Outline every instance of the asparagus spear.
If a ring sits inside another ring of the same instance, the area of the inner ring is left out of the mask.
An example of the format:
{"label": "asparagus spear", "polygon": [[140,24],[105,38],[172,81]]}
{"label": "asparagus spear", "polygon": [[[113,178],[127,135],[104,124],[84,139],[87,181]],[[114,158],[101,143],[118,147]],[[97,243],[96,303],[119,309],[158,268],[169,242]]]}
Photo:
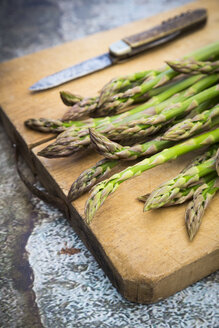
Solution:
{"label": "asparagus spear", "polygon": [[219,187],[217,186],[218,180],[218,178],[214,178],[209,182],[202,185],[196,190],[194,194],[193,199],[189,204],[186,210],[185,219],[187,230],[190,240],[192,240],[197,233],[201,224],[201,221],[205,211],[207,207],[217,191],[219,190]]}
{"label": "asparagus spear", "polygon": [[84,98],[80,101],[73,105],[70,109],[66,111],[62,118],[62,121],[69,121],[78,120],[85,116],[89,116],[90,114],[94,112],[98,105],[98,103],[99,97],[91,97],[89,98]]}
{"label": "asparagus spear", "polygon": [[118,161],[114,160],[110,160],[104,159],[98,162],[92,167],[82,172],[75,182],[72,185],[69,191],[68,196],[69,201],[72,201],[76,199],[87,191],[101,179],[107,175],[112,169],[114,167],[118,164]]}
{"label": "asparagus spear", "polygon": [[67,91],[60,91],[60,96],[63,102],[66,106],[72,106],[79,102],[84,98],[78,95],[72,94],[71,92]]}
{"label": "asparagus spear", "polygon": [[[195,192],[200,186],[201,184],[206,183],[212,180],[212,178],[215,178],[216,176],[215,171],[205,176],[197,182],[199,183],[185,188],[180,189],[178,193],[176,193],[172,199],[171,199],[166,203],[161,207],[164,207],[174,206],[177,205],[182,204],[188,200],[190,200],[193,196]],[[151,194],[149,193],[138,197],[137,199],[142,202],[145,203],[146,203]]]}
{"label": "asparagus spear", "polygon": [[173,108],[168,109],[164,111],[160,114],[152,116],[146,119],[145,120],[145,124],[154,125],[166,122],[176,117],[177,117],[183,113],[187,113],[189,112],[208,99],[217,97],[219,94],[219,84],[216,85],[205,90],[191,97],[183,102],[176,104],[173,105]]}
{"label": "asparagus spear", "polygon": [[214,156],[216,156],[216,153],[218,148],[218,144],[214,144],[206,149],[204,153],[200,154],[191,161],[180,173],[184,173],[185,172],[192,167],[200,164]]}
{"label": "asparagus spear", "polygon": [[211,61],[200,61],[189,59],[185,59],[187,60],[173,61],[167,61],[166,63],[175,71],[180,73],[189,74],[201,74],[199,73],[205,74],[209,74],[218,73],[219,71],[219,62],[218,60],[213,62]]}
{"label": "asparagus spear", "polygon": [[189,152],[207,145],[213,144],[219,142],[219,128],[214,130],[193,138],[191,138],[184,142],[180,144],[173,146],[158,153],[134,165],[129,167],[121,172],[114,175],[108,179],[101,182],[94,187],[91,195],[86,204],[85,211],[86,219],[87,223],[90,223],[98,208],[101,206],[108,196],[116,190],[122,182],[139,175],[143,172],[166,162],[179,156]]}
{"label": "asparagus spear", "polygon": [[[178,205],[183,203],[190,199],[191,199],[194,194],[195,190],[200,186],[198,185],[193,185],[195,186],[184,188],[186,189],[181,189],[170,201],[166,203],[161,207],[166,207]],[[150,193],[143,195],[138,197],[137,199],[142,202],[144,203],[147,202],[148,198],[150,197]]]}
{"label": "asparagus spear", "polygon": [[65,131],[70,125],[67,123],[65,123],[60,120],[50,119],[41,118],[39,119],[29,119],[25,121],[25,125],[29,128],[31,128],[31,129],[43,132],[47,132],[58,133]]}
{"label": "asparagus spear", "polygon": [[194,117],[190,119],[186,119],[174,125],[164,133],[162,139],[167,140],[172,140],[174,141],[184,139],[193,135],[198,132],[202,132],[203,131],[207,128],[208,129],[214,127],[214,126],[219,124],[219,104],[209,110],[204,111],[203,113],[199,114]]}
{"label": "asparagus spear", "polygon": [[117,159],[134,160],[139,157],[151,155],[167,147],[171,146],[175,143],[163,140],[159,137],[149,141],[142,144],[138,144],[131,146],[123,146],[115,142],[111,141],[106,137],[93,129],[89,129],[90,133],[90,137],[92,145],[98,153],[109,159]]}
{"label": "asparagus spear", "polygon": [[192,167],[186,171],[178,175],[174,178],[166,182],[161,185],[151,193],[146,202],[144,207],[144,211],[147,211],[153,209],[162,207],[174,198],[182,188],[185,188],[193,184],[197,184],[199,182],[200,178],[210,173],[215,171],[215,157],[212,158],[196,166]]}

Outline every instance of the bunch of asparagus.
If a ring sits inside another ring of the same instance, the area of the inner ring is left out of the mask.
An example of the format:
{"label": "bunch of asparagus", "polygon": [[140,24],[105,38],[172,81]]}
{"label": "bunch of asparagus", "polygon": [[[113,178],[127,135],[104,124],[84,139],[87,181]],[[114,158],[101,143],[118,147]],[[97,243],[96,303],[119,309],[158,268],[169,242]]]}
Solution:
{"label": "bunch of asparagus", "polygon": [[[88,190],[107,175],[118,165],[120,160],[135,160],[141,157],[147,157],[140,162],[124,170],[97,184],[87,202],[85,211],[87,223],[90,223],[96,211],[103,203],[108,196],[118,188],[120,184],[130,178],[134,177],[151,168],[195,149],[219,142],[219,128],[211,130],[219,124],[219,75],[218,71],[219,41],[189,55],[183,60],[176,62],[168,62],[168,65],[159,70],[153,71],[145,71],[112,80],[102,89],[99,97],[85,98],[66,92],[61,92],[61,97],[66,106],[71,106],[61,120],[37,119],[30,119],[25,122],[26,126],[39,131],[59,133],[56,140],[41,151],[38,155],[50,158],[69,156],[80,150],[86,149],[91,146],[105,158],[92,167],[83,172],[72,185],[69,192],[68,199],[72,201]],[[179,203],[198,193],[198,184],[192,185],[188,184],[180,188],[176,197],[176,190],[169,193],[174,196],[163,206]],[[213,182],[219,169],[219,155],[214,155],[215,169],[207,174],[200,175],[199,180],[204,184],[210,184],[211,188],[216,188]],[[141,105],[123,112],[126,107],[147,99],[147,101]],[[75,120],[86,115],[94,116],[81,121]],[[209,200],[209,191],[204,190],[204,198]],[[197,212],[192,206],[189,213]],[[179,144],[179,140],[189,139]],[[96,117],[114,114],[114,116]],[[196,166],[205,164],[199,162]],[[147,197],[147,202],[152,198]],[[180,69],[184,68],[184,72]]]}
{"label": "bunch of asparagus", "polygon": [[[90,143],[89,128],[94,128],[108,137],[112,140],[116,141],[120,141],[124,143],[131,142],[133,145],[137,141],[156,133],[175,117],[179,117],[187,114],[200,106],[207,100],[212,100],[219,95],[219,88],[215,84],[219,79],[219,73],[205,77],[199,75],[187,78],[177,82],[168,89],[153,97],[146,103],[133,109],[128,112],[111,117],[97,118],[92,118],[82,121],[77,121],[62,123],[65,130],[66,124],[70,127],[60,134],[54,142],[40,152],[41,156],[50,158],[68,156],[74,153],[80,149],[86,148]],[[36,119],[26,121],[26,126],[37,129]],[[38,121],[38,130],[44,130],[45,119]],[[56,125],[54,129],[54,124],[49,124],[47,119],[46,127],[50,126],[51,131],[58,130]],[[157,121],[151,122],[152,118]]]}
{"label": "bunch of asparagus", "polygon": [[[158,75],[161,71],[152,70],[154,71],[146,71],[138,72],[132,75],[122,76],[112,80],[100,90],[100,96],[85,98],[75,95],[70,92],[66,91],[61,91],[60,94],[62,100],[64,104],[68,106],[72,106],[63,116],[62,120],[66,121],[71,120],[77,120],[87,116],[101,117],[118,113],[123,112],[129,105],[145,101],[150,98],[150,93],[145,93],[141,90],[141,86],[154,76]],[[140,93],[138,96],[134,98],[134,95],[139,91]]]}
{"label": "bunch of asparagus", "polygon": [[[219,72],[219,61],[211,62],[213,61],[207,61],[203,62],[200,60],[207,60],[209,57],[207,52],[201,51],[203,52],[198,51],[185,57],[184,60],[178,61],[168,61],[166,66],[157,70],[143,71],[114,79],[105,85],[100,92],[100,96],[88,98],[83,98],[66,91],[62,91],[60,94],[63,101],[67,106],[73,106],[63,115],[63,120],[76,120],[88,115],[99,117],[118,113],[127,110],[128,106],[144,101],[150,98],[150,89],[155,88],[164,84],[168,81],[173,79],[178,73],[193,74],[210,74]],[[172,70],[169,69],[171,66]]]}
{"label": "bunch of asparagus", "polygon": [[145,202],[144,211],[146,211],[166,206],[181,204],[190,199],[192,199],[190,203],[188,204],[185,215],[187,229],[190,240],[193,239],[199,229],[204,212],[211,200],[219,189],[219,178],[216,169],[216,159],[218,155],[216,154],[219,148],[219,144],[216,144],[201,156],[200,156],[192,162],[190,166],[185,169],[177,176],[161,185],[150,194],[139,197],[139,200]]}

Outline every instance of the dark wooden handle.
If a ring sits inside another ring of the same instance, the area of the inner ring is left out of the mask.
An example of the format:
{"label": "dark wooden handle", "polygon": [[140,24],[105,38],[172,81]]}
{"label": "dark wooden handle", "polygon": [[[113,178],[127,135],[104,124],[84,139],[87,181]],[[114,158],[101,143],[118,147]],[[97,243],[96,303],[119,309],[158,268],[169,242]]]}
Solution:
{"label": "dark wooden handle", "polygon": [[151,29],[122,39],[133,48],[136,48],[142,46],[147,43],[155,41],[161,38],[169,35],[178,31],[180,32],[191,29],[201,24],[206,22],[207,18],[207,9],[202,8],[195,10],[186,12],[174,17],[167,20],[158,25]]}

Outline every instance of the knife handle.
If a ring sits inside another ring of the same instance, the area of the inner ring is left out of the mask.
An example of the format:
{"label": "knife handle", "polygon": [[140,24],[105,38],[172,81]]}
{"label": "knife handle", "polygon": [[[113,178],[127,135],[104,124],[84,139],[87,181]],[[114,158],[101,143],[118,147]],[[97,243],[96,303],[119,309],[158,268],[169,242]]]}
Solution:
{"label": "knife handle", "polygon": [[188,11],[162,22],[161,24],[143,32],[126,37],[119,41],[112,44],[109,49],[111,54],[117,58],[122,59],[127,57],[132,56],[145,50],[166,42],[174,38],[183,32],[194,29],[199,27],[206,22],[207,18],[207,9],[202,8],[191,11]]}

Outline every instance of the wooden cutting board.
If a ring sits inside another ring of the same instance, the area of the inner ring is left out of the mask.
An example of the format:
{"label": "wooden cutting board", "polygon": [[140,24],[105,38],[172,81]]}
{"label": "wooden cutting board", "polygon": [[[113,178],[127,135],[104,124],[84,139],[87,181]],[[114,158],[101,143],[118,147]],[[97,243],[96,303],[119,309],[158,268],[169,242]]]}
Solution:
{"label": "wooden cutting board", "polygon": [[[78,154],[62,159],[45,159],[37,156],[37,152],[45,146],[53,136],[32,131],[23,126],[23,121],[31,117],[44,117],[61,118],[66,107],[60,102],[59,91],[64,89],[86,96],[96,95],[99,89],[113,77],[120,75],[162,66],[165,60],[175,59],[218,39],[219,15],[219,2],[215,0],[207,0],[188,4],[180,8],[109,31],[90,36],[84,39],[68,43],[0,64],[0,114],[6,130],[12,141],[18,145],[21,152],[33,171],[51,194],[57,195],[67,203],[66,196],[72,183],[82,171],[97,162],[102,157],[92,152],[83,155]],[[167,297],[215,271],[219,268],[219,195],[216,196],[206,213],[200,231],[194,241],[190,242],[187,236],[184,221],[185,206],[172,207],[143,214],[143,204],[137,201],[136,197],[150,191],[161,183],[177,174],[191,160],[191,155],[185,155],[179,159],[153,169],[132,180],[126,182],[109,198],[98,212],[90,226],[85,225],[83,210],[88,194],[67,205],[71,214],[70,221],[73,227],[90,250],[118,290],[129,300],[144,303],[151,303]],[[28,91],[28,87],[41,78],[79,62],[107,51],[109,44],[125,36],[139,32],[183,11],[203,6],[208,9],[209,18],[206,26],[194,33],[187,35],[120,65],[115,66],[48,91],[33,94]],[[120,169],[127,166],[122,162]]]}

